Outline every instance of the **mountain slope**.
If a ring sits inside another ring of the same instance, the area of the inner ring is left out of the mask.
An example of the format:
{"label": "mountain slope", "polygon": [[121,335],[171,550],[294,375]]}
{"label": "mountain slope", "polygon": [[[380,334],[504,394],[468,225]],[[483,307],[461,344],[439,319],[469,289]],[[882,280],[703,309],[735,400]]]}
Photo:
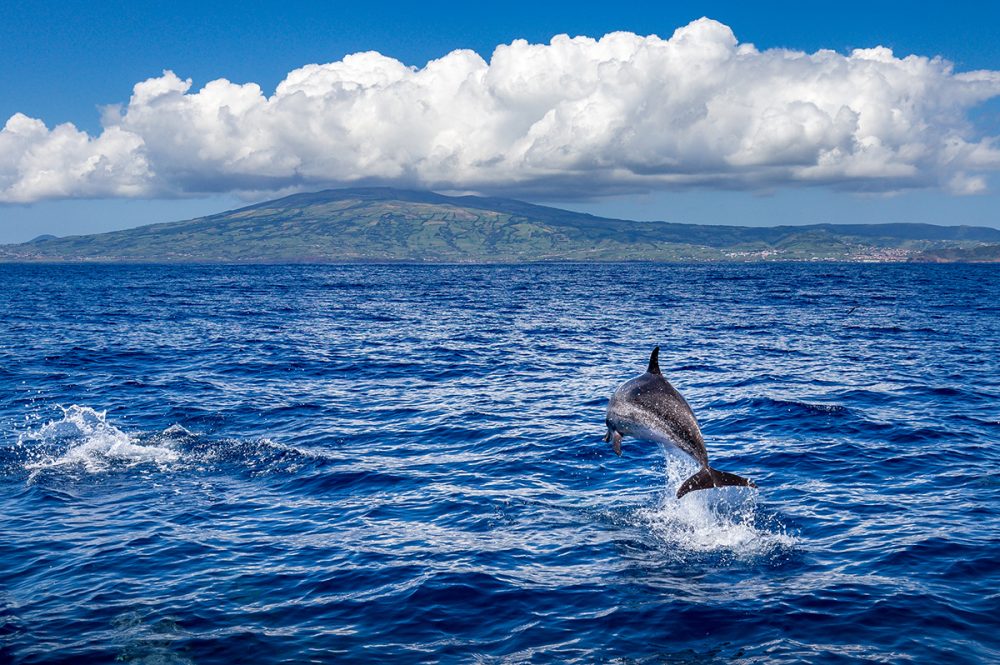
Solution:
{"label": "mountain slope", "polygon": [[949,247],[930,249],[914,256],[911,260],[919,262],[950,263],[958,262],[969,263],[1000,263],[1000,244],[993,244],[964,248]]}
{"label": "mountain slope", "polygon": [[61,238],[40,237],[26,244],[0,246],[0,261],[30,261],[222,262],[226,263],[394,261],[440,262],[585,261],[658,260],[663,261],[766,260],[903,260],[922,251],[947,247],[970,248],[986,243],[1000,243],[1000,230],[978,227],[945,227],[922,224],[835,225],[828,224],[761,228],[615,220],[511,200],[470,196],[452,197],[432,193],[380,188],[353,188],[294,195],[198,219],[149,225],[123,231]]}

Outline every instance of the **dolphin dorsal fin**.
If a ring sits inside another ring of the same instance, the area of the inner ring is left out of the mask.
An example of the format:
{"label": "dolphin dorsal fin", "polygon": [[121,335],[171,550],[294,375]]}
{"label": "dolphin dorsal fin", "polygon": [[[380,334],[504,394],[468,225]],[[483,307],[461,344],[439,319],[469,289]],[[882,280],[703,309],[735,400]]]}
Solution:
{"label": "dolphin dorsal fin", "polygon": [[649,363],[647,369],[647,373],[656,374],[661,374],[658,363],[659,346],[656,346],[653,350],[650,356]]}

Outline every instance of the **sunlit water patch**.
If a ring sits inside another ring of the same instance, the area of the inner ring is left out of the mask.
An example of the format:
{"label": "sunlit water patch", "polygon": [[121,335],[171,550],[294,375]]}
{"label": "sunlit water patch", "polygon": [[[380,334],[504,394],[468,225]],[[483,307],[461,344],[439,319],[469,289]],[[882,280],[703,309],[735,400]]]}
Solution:
{"label": "sunlit water patch", "polygon": [[[313,662],[594,663],[998,662],[1000,555],[1000,425],[1000,279],[990,266],[468,266],[0,266],[0,602],[0,663],[262,663]],[[661,344],[661,367],[700,418],[713,466],[753,479],[759,487],[675,493],[697,466],[683,455],[627,438],[620,458],[602,441],[606,400],[618,383],[642,371],[652,345]]]}

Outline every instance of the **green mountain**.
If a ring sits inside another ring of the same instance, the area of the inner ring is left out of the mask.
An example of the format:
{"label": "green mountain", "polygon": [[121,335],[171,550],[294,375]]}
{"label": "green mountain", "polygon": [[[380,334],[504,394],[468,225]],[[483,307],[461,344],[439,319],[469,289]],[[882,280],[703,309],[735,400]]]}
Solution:
{"label": "green mountain", "polygon": [[946,247],[927,250],[913,257],[912,261],[943,263],[961,262],[966,263],[1000,263],[1000,244],[991,244],[972,247]]}
{"label": "green mountain", "polygon": [[66,261],[255,263],[414,262],[631,261],[715,261],[816,260],[903,261],[945,248],[970,249],[989,243],[1000,243],[1000,229],[906,224],[784,226],[764,228],[632,221],[611,219],[505,199],[468,196],[452,197],[432,193],[381,188],[352,188],[295,195],[197,219],[149,225],[123,231],[58,238],[43,235],[28,243],[0,246],[0,262]]}

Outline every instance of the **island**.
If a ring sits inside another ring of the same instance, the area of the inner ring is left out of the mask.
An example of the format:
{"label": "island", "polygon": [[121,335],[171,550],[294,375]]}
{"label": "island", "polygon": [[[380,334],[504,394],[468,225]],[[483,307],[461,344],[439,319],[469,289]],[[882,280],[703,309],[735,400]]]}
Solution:
{"label": "island", "polygon": [[384,188],[345,188],[298,194],[192,220],[153,224],[107,233],[62,237],[44,235],[22,244],[0,245],[0,262],[252,263],[345,263],[368,262],[470,263],[659,261],[663,262],[737,262],[780,261],[923,262],[992,261],[1000,260],[1000,228],[909,223],[873,224],[816,224],[800,226],[758,227],[634,221],[606,218],[509,199],[472,196],[448,196],[431,192]]}

